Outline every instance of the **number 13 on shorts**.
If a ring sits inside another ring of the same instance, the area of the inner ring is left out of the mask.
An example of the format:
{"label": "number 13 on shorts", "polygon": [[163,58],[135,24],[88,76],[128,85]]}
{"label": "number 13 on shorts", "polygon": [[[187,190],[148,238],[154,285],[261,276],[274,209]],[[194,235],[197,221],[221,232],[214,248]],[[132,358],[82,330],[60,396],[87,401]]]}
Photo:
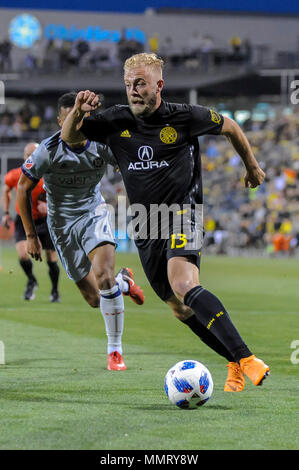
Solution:
{"label": "number 13 on shorts", "polygon": [[171,235],[171,249],[179,248],[183,248],[187,243],[188,241],[185,234],[181,233],[176,233]]}

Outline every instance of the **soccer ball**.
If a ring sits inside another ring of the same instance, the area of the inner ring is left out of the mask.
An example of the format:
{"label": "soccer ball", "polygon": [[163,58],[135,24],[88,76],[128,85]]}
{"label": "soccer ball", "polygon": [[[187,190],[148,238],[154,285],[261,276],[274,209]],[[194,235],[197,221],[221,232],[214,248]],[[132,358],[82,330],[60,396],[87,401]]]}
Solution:
{"label": "soccer ball", "polygon": [[212,377],[208,369],[200,362],[193,360],[185,360],[177,363],[172,367],[170,368],[165,377],[165,381],[164,386],[166,394],[171,402],[181,408],[188,409],[194,409],[199,407],[208,401],[212,394],[213,390],[213,382]]}

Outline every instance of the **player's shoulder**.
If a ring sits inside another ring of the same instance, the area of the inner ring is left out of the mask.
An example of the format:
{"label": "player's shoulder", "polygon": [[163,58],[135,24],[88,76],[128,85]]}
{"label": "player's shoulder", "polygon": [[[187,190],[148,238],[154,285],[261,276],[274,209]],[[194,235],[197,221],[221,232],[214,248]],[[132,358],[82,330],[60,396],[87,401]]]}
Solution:
{"label": "player's shoulder", "polygon": [[100,109],[96,114],[96,116],[100,118],[104,118],[108,120],[117,118],[122,117],[126,117],[130,116],[130,109],[128,105],[117,104],[103,110]]}
{"label": "player's shoulder", "polygon": [[5,178],[5,184],[7,184],[7,185],[14,182],[16,180],[17,182],[22,172],[21,166],[17,168],[12,169],[6,173]]}
{"label": "player's shoulder", "polygon": [[202,105],[198,104],[179,103],[165,102],[165,111],[170,114],[176,112],[188,114],[192,114],[197,111],[210,109]]}
{"label": "player's shoulder", "polygon": [[58,146],[61,141],[61,131],[59,130],[54,134],[47,138],[41,141],[40,145],[49,151],[53,150],[53,149],[58,147]]}
{"label": "player's shoulder", "polygon": [[191,118],[193,114],[193,110],[192,105],[185,103],[184,103],[163,102],[163,104],[162,113],[165,118],[170,119],[174,121],[181,121],[186,122]]}
{"label": "player's shoulder", "polygon": [[128,105],[114,105],[102,111],[99,110],[95,117],[86,118],[86,121],[90,119],[94,122],[101,121],[103,126],[102,128],[109,134],[123,130],[136,122],[135,121],[133,116]]}
{"label": "player's shoulder", "polygon": [[12,169],[7,172],[6,176],[10,176],[12,177],[17,175],[21,173],[21,167],[16,167],[18,168],[14,168]]}
{"label": "player's shoulder", "polygon": [[39,146],[32,155],[34,160],[35,161],[39,160],[42,161],[46,161],[46,160],[50,162],[54,159],[58,151],[58,147],[60,146],[62,141],[61,138],[61,132],[60,130],[55,133],[49,137],[41,141]]}
{"label": "player's shoulder", "polygon": [[169,107],[169,114],[173,115],[174,120],[176,115],[177,118],[178,116],[186,122],[192,123],[195,122],[212,122],[216,124],[221,124],[223,121],[223,117],[213,109],[209,107],[199,104],[189,104],[185,103],[181,104],[175,103],[168,103]]}

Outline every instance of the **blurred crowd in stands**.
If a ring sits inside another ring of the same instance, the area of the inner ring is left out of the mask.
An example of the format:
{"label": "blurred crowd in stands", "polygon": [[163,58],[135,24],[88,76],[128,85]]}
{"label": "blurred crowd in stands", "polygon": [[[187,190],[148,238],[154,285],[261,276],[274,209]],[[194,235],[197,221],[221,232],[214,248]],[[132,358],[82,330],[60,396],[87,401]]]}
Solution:
{"label": "blurred crowd in stands", "polygon": [[284,254],[291,255],[295,253],[299,244],[299,114],[292,114],[288,116],[281,116],[262,124],[248,122],[245,126],[247,136],[252,146],[255,156],[266,173],[266,180],[258,189],[244,189],[244,167],[240,159],[226,139],[205,137],[202,144],[203,152],[203,171],[204,185],[206,246],[211,252],[222,253],[228,253],[232,248],[241,250],[255,248],[262,248],[270,254]]}
{"label": "blurred crowd in stands", "polygon": [[152,34],[145,43],[132,38],[128,39],[124,29],[118,42],[105,40],[98,42],[89,42],[83,39],[72,41],[52,39],[48,40],[37,40],[30,49],[25,49],[17,61],[14,57],[15,46],[6,38],[0,42],[0,72],[22,71],[39,72],[57,72],[71,70],[75,67],[83,70],[119,69],[126,58],[133,54],[141,52],[155,52],[164,59],[167,66],[172,67],[184,66],[191,69],[201,67],[205,69],[213,65],[251,63],[253,52],[258,55],[257,60],[261,59],[261,47],[252,46],[250,40],[235,35],[227,39],[227,44],[223,44],[210,35],[202,35],[197,32],[193,32],[183,45],[177,45],[171,36],[160,37],[157,33]]}
{"label": "blurred crowd in stands", "polygon": [[[299,114],[294,106],[291,113],[286,114],[281,110],[277,110],[276,116],[265,121],[244,121],[243,126],[257,159],[266,173],[266,181],[257,189],[245,189],[243,179],[245,172],[243,164],[231,145],[224,137],[205,136],[200,138],[200,142],[202,154],[205,210],[205,240],[206,250],[213,253],[228,253],[232,254],[232,250],[260,249],[269,254],[299,254]],[[56,108],[51,105],[41,106],[32,102],[25,102],[17,113],[6,112],[0,116],[0,142],[5,145],[32,140],[40,140],[57,131]],[[119,173],[115,173],[111,170],[104,183],[104,191],[109,203],[116,205],[117,196],[124,194],[124,188]]]}
{"label": "blurred crowd in stands", "polygon": [[53,131],[57,130],[57,111],[54,105],[41,103],[38,100],[34,101],[24,100],[23,104],[19,105],[17,112],[11,111],[10,106],[2,105],[0,109],[0,142],[5,143],[15,143],[21,140],[28,140],[45,137]]}

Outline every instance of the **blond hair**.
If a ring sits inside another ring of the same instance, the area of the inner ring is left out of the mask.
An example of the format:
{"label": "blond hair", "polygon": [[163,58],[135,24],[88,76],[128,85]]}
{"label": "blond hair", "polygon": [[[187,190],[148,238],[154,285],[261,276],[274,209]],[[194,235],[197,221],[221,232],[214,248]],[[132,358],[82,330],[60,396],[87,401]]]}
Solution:
{"label": "blond hair", "polygon": [[124,69],[125,71],[132,68],[139,66],[148,66],[158,68],[162,71],[164,63],[163,59],[159,58],[156,54],[152,53],[140,53],[132,56],[127,59],[124,64]]}

